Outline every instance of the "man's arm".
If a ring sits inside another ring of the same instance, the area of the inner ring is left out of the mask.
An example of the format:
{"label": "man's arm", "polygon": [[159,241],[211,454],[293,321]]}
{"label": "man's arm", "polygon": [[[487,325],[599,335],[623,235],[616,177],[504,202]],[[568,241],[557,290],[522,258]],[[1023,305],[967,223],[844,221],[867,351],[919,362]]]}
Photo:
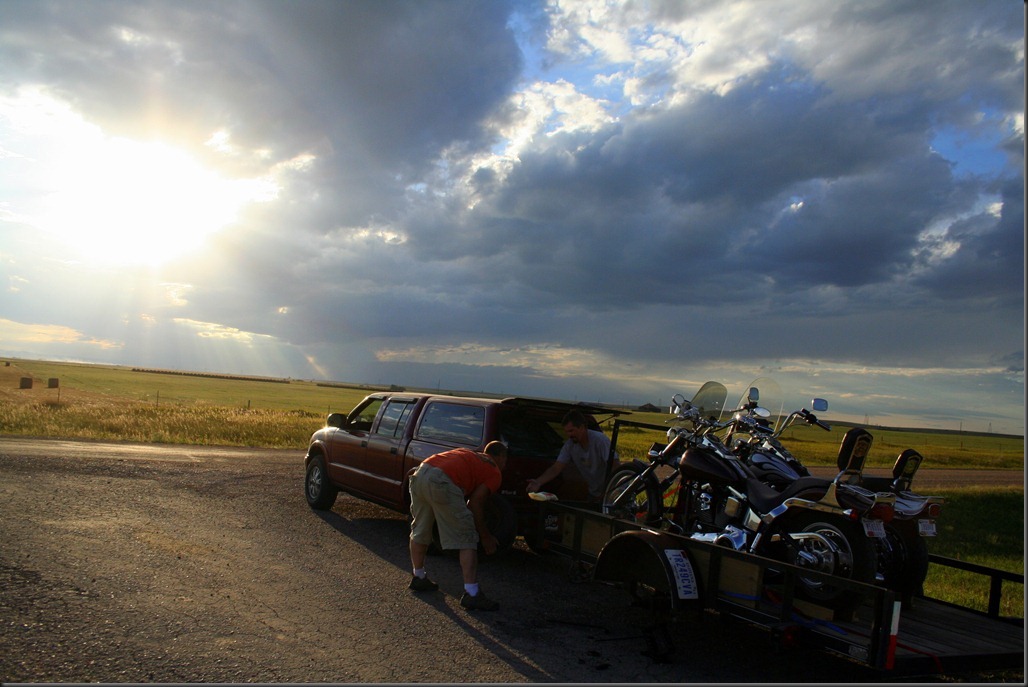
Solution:
{"label": "man's arm", "polygon": [[473,516],[475,527],[479,535],[480,541],[484,549],[486,554],[494,554],[498,547],[498,540],[489,531],[485,521],[484,512],[484,508],[490,494],[489,488],[485,484],[480,484],[470,493],[468,501],[468,506]]}
{"label": "man's arm", "polygon": [[566,463],[558,462],[554,462],[551,466],[538,477],[528,481],[527,488],[527,492],[537,492],[542,485],[547,483],[553,479],[562,472]]}

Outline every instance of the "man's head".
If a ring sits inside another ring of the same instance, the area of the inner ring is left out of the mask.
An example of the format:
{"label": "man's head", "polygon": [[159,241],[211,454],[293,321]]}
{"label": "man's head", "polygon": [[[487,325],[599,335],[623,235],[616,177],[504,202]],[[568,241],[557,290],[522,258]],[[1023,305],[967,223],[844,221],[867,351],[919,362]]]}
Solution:
{"label": "man's head", "polygon": [[482,451],[494,461],[501,471],[504,469],[507,456],[507,447],[499,441],[490,441]]}
{"label": "man's head", "polygon": [[565,416],[563,420],[564,428],[566,433],[569,438],[583,445],[587,436],[587,422],[583,414],[577,410],[571,410]]}

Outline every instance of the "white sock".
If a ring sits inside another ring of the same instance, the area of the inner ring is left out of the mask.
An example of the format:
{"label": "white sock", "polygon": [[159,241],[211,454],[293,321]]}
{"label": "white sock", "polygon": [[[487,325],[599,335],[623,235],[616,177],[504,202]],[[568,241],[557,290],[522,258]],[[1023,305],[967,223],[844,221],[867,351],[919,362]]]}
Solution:
{"label": "white sock", "polygon": [[424,568],[413,569],[414,576],[423,579],[427,576],[427,574]]}
{"label": "white sock", "polygon": [[464,585],[465,591],[471,596],[477,596],[479,592],[479,583],[469,583]]}

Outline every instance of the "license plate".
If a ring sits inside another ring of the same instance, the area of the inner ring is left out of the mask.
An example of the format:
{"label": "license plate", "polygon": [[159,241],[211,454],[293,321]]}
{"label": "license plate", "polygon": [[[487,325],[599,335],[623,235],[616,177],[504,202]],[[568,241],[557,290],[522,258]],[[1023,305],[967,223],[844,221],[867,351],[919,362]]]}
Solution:
{"label": "license plate", "polygon": [[865,533],[868,537],[879,538],[884,538],[886,535],[883,521],[878,520],[874,520],[862,519]]}
{"label": "license plate", "polygon": [[936,526],[934,521],[925,519],[921,519],[917,522],[920,536],[932,537],[936,536]]}

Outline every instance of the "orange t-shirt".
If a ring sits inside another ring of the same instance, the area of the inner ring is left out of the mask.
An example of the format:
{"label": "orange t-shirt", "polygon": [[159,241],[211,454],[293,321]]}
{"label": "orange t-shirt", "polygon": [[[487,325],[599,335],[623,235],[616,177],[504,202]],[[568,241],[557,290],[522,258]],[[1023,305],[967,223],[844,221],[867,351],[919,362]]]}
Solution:
{"label": "orange t-shirt", "polygon": [[491,493],[498,493],[502,480],[502,475],[498,466],[484,459],[480,454],[468,449],[459,448],[440,453],[426,458],[423,462],[443,470],[450,478],[463,492],[467,496],[480,484],[485,484]]}

